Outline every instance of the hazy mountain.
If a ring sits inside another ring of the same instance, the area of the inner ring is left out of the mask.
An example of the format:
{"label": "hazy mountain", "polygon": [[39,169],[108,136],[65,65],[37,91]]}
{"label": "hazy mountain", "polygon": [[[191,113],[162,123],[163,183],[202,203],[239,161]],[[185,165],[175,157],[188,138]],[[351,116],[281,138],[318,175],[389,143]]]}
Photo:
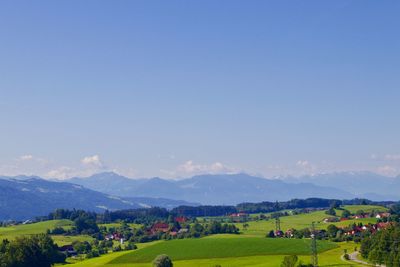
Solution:
{"label": "hazy mountain", "polygon": [[59,182],[49,181],[35,177],[27,177],[21,176],[15,178],[3,177],[0,180],[0,220],[14,219],[19,220],[41,215],[45,215],[57,208],[66,208],[70,209],[74,208],[94,211],[98,211],[134,208],[142,207],[140,205],[120,198],[91,190],[79,185],[63,182]]}
{"label": "hazy mountain", "polygon": [[327,186],[339,188],[352,193],[358,196],[374,200],[395,200],[400,199],[400,177],[393,178],[384,176],[370,172],[338,172],[334,173],[321,174],[297,177],[284,177],[282,181],[293,183],[302,183],[306,182],[321,186]]}
{"label": "hazy mountain", "polygon": [[180,199],[192,202],[198,202],[204,204],[235,204],[249,201],[253,202],[262,201],[288,200],[294,198],[320,197],[329,198],[353,198],[354,195],[343,190],[332,187],[320,186],[314,185],[310,183],[287,183],[283,181],[256,177],[245,174],[225,175],[203,175],[181,180],[168,180],[159,178],[145,179],[130,179],[110,172],[98,174],[85,178],[74,178],[69,181],[82,185],[95,190],[124,197],[136,196],[137,197],[156,197],[172,199]]}

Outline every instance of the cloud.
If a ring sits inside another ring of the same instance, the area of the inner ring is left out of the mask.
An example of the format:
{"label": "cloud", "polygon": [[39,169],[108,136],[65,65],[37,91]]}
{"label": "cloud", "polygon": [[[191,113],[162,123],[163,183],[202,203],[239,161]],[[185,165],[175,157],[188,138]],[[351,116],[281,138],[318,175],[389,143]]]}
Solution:
{"label": "cloud", "polygon": [[215,162],[211,164],[200,164],[196,163],[192,160],[189,160],[178,166],[177,167],[174,171],[162,170],[160,171],[170,176],[175,177],[189,176],[205,174],[212,174],[237,173],[238,169],[228,166],[220,162]]}
{"label": "cloud", "polygon": [[304,168],[310,166],[310,165],[309,161],[305,160],[300,160],[296,162],[296,166]]}
{"label": "cloud", "polygon": [[300,170],[301,174],[315,174],[318,170],[318,169],[316,165],[311,163],[307,160],[298,160],[296,163],[296,168]]}
{"label": "cloud", "polygon": [[69,178],[73,176],[74,176],[74,171],[72,168],[64,166],[58,168],[57,169],[51,170],[45,175],[48,178],[65,179]]}
{"label": "cloud", "polygon": [[27,155],[23,155],[19,157],[19,160],[24,161],[32,160],[34,157],[32,155],[28,154]]}
{"label": "cloud", "polygon": [[101,168],[104,168],[104,165],[102,161],[99,156],[100,155],[92,155],[94,156],[90,156],[84,157],[81,161],[81,163],[86,166]]}
{"label": "cloud", "polygon": [[378,167],[377,170],[378,173],[389,176],[394,176],[398,174],[398,170],[395,167],[387,165],[383,165],[385,166]]}

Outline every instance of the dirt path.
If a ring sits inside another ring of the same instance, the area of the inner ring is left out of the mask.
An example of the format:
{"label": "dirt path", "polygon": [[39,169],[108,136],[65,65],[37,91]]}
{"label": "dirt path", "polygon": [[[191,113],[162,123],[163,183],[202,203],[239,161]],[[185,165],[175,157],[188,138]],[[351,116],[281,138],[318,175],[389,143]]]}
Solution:
{"label": "dirt path", "polygon": [[[383,265],[373,265],[367,262],[361,260],[357,257],[359,253],[356,251],[357,252],[350,253],[349,256],[349,260],[354,262],[368,266],[385,267],[387,266]],[[342,260],[347,261],[344,258],[344,256],[342,256]]]}

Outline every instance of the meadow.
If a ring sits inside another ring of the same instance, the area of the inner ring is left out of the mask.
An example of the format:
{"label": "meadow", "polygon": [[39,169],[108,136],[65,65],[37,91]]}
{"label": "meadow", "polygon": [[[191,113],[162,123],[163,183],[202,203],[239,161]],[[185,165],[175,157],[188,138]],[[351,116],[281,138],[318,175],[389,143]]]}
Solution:
{"label": "meadow", "polygon": [[[255,243],[250,244],[248,248],[235,248],[236,251],[224,252],[222,251],[230,249],[232,244],[237,244],[239,238],[234,236],[226,235],[215,235],[215,236],[198,239],[199,244],[195,244],[196,248],[202,247],[204,253],[211,257],[213,253],[215,258],[193,258],[197,254],[191,249],[185,248],[189,243],[185,242],[171,243],[176,241],[165,241],[148,243],[136,251],[121,252],[109,254],[101,257],[87,260],[74,264],[68,266],[73,267],[83,267],[87,266],[100,267],[152,267],[151,260],[155,257],[155,253],[160,253],[162,248],[166,248],[162,252],[171,255],[178,254],[177,257],[171,256],[174,260],[174,266],[181,267],[209,267],[219,265],[223,267],[240,267],[244,266],[259,267],[279,267],[285,255],[296,252],[303,263],[309,263],[310,261],[308,241],[301,243],[302,240],[286,239],[274,239],[250,238]],[[341,243],[333,244],[325,241],[319,243],[320,252],[319,255],[319,262],[321,267],[326,266],[343,266],[361,267],[362,265],[344,261],[340,258],[345,248],[349,251],[353,250],[356,245],[353,243]],[[259,255],[245,255],[240,256],[233,254],[238,250],[249,253],[254,253],[259,250],[256,246],[259,242],[263,244],[264,248],[268,250],[263,252]],[[239,246],[243,247],[243,241],[249,238],[243,237],[240,241]],[[227,245],[228,249],[219,246],[222,244]],[[208,239],[213,242],[203,242]],[[265,244],[261,240],[268,240]],[[179,252],[183,250],[185,250],[182,255]],[[168,248],[172,243],[172,248]],[[137,262],[142,260],[147,262]],[[140,258],[135,257],[140,256]]]}
{"label": "meadow", "polygon": [[[285,231],[292,228],[299,230],[300,229],[309,228],[314,221],[316,229],[325,229],[331,224],[335,225],[338,227],[342,227],[354,224],[362,223],[365,224],[372,223],[376,223],[378,219],[374,218],[350,219],[345,221],[330,223],[332,222],[326,223],[323,222],[324,219],[332,216],[326,214],[324,210],[307,213],[295,215],[285,216],[280,217],[280,223],[282,231]],[[235,224],[240,230],[244,235],[253,236],[264,236],[271,230],[275,230],[275,219],[265,220],[251,221],[247,222],[248,226],[244,228],[243,225],[245,223],[237,223]],[[387,209],[381,206],[357,205],[352,206],[344,206],[343,208],[348,210],[353,213],[359,210],[363,210],[367,212],[374,210],[381,211],[387,211]],[[336,210],[337,215],[340,215],[342,211],[340,210]]]}
{"label": "meadow", "polygon": [[[134,251],[126,251],[110,253],[100,257],[76,262],[69,260],[68,266],[73,267],[91,266],[96,267],[126,267],[130,266],[143,267],[150,267],[153,259],[160,254],[167,254],[174,260],[174,266],[181,267],[208,267],[217,265],[233,267],[245,266],[262,267],[279,266],[285,255],[295,254],[305,263],[310,263],[310,239],[275,239],[265,238],[266,232],[275,229],[275,219],[269,220],[259,220],[247,222],[248,226],[243,229],[243,222],[235,225],[241,229],[241,235],[233,235],[227,234],[215,235],[197,239],[183,239],[167,241],[158,241],[138,244],[138,249]],[[334,243],[327,241],[318,241],[319,261],[321,266],[363,266],[350,262],[346,262],[341,259],[344,249],[351,251],[358,245],[351,242],[347,243]],[[52,229],[56,227],[62,227],[68,229],[73,226],[70,220],[55,220],[30,224],[5,227],[0,227],[0,239],[13,239],[17,236],[45,233],[47,229]],[[282,231],[292,228],[299,229],[307,228],[314,222],[317,229],[325,229],[330,223],[323,223],[324,218],[331,217],[322,210],[308,213],[280,217]],[[71,244],[74,240],[85,241],[93,240],[88,236],[71,236],[53,235],[52,237],[58,245]],[[353,213],[359,210],[369,211],[374,210],[385,211],[385,208],[377,206],[360,206],[345,206],[344,208]],[[373,223],[377,221],[374,217],[364,219],[355,219],[334,223],[337,226],[345,226],[355,223]],[[117,223],[100,225],[108,228],[121,226]],[[141,226],[133,223],[131,227],[136,228]],[[339,216],[341,210],[336,210]]]}
{"label": "meadow", "polygon": [[[22,236],[45,233],[48,230],[54,229],[56,227],[62,227],[67,230],[72,227],[72,221],[68,220],[52,220],[48,221],[40,222],[29,224],[24,224],[12,226],[4,227],[0,227],[0,240],[9,239],[7,240],[12,240],[19,236]],[[67,245],[65,244],[70,244],[74,241],[90,241],[94,238],[85,235],[73,236],[56,235],[52,235],[53,240],[60,246]]]}

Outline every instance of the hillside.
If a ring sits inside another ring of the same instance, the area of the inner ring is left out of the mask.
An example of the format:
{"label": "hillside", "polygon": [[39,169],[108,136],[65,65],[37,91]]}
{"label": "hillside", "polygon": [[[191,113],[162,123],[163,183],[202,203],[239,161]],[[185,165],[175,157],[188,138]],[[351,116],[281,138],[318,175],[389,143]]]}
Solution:
{"label": "hillside", "polygon": [[0,181],[0,220],[22,220],[32,218],[36,216],[45,215],[58,208],[74,209],[81,209],[93,211],[103,211],[107,209],[113,210],[120,209],[136,208],[141,207],[140,205],[112,196],[85,188],[79,185],[63,182],[58,182],[48,181],[35,177],[27,177],[24,179],[16,179],[12,178],[6,179],[3,177]]}

